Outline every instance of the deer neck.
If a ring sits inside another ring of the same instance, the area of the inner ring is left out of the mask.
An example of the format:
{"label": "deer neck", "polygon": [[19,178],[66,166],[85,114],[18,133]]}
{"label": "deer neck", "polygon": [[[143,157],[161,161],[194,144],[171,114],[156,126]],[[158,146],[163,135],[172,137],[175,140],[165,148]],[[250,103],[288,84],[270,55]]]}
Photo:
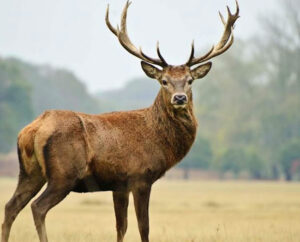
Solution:
{"label": "deer neck", "polygon": [[182,159],[186,155],[193,143],[195,139],[197,127],[197,122],[193,112],[193,108],[192,95],[190,95],[189,100],[188,106],[184,109],[175,109],[164,97],[163,90],[161,89],[158,94],[153,105],[152,105],[150,109],[153,122],[157,135],[162,141],[162,148],[166,154],[169,159],[168,164],[168,169],[174,165]]}

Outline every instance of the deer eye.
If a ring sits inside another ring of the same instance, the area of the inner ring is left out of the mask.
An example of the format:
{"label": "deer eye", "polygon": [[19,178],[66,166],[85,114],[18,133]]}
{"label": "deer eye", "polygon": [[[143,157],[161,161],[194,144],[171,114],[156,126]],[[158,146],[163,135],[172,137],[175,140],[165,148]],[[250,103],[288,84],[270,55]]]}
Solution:
{"label": "deer eye", "polygon": [[166,80],[162,80],[162,84],[165,86],[168,84]]}
{"label": "deer eye", "polygon": [[193,83],[193,79],[190,79],[188,82],[189,86],[190,85]]}

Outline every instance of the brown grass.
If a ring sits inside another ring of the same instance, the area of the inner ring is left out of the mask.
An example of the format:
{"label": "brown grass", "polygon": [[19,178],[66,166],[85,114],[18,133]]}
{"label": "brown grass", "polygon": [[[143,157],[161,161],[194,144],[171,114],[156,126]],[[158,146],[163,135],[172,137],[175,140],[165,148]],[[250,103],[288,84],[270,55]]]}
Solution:
{"label": "brown grass", "polygon": [[[258,242],[300,242],[300,183],[248,182],[199,182],[169,181],[163,180],[154,185],[150,205],[150,241],[161,242]],[[116,235],[111,192],[84,194],[71,194],[61,203],[49,212],[46,220],[49,240],[57,242],[115,241]],[[27,206],[18,217],[12,229],[10,242],[29,242],[38,241],[31,214],[30,206]],[[15,188],[16,180],[10,179],[0,179],[0,216],[2,221],[5,202],[9,199]],[[129,212],[129,226],[125,241],[130,242],[140,241],[131,197]]]}

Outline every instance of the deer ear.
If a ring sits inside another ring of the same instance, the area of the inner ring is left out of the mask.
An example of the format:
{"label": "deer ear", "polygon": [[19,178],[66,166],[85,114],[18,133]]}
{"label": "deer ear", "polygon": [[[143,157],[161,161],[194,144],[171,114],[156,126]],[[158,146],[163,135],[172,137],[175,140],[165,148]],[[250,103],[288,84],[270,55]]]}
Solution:
{"label": "deer ear", "polygon": [[192,76],[194,80],[197,79],[203,78],[210,70],[212,65],[212,62],[208,62],[208,63],[201,65],[192,70],[191,71]]}
{"label": "deer ear", "polygon": [[162,71],[152,65],[149,64],[143,61],[142,60],[141,65],[143,70],[148,77],[155,79],[160,79]]}

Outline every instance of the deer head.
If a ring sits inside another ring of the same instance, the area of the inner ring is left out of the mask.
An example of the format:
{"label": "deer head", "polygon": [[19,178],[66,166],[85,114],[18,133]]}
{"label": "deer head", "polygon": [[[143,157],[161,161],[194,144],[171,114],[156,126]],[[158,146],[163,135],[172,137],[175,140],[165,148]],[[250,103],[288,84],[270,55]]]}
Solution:
{"label": "deer head", "polygon": [[[128,8],[131,3],[128,0],[122,12],[121,21],[121,27],[114,28],[109,21],[109,6],[107,7],[106,16],[106,24],[113,34],[116,35],[120,43],[128,52],[142,60],[141,63],[142,68],[148,77],[158,80],[162,87],[164,99],[176,109],[181,108],[185,108],[191,97],[191,88],[194,80],[202,78],[210,71],[212,64],[209,60],[227,51],[233,43],[234,39],[233,32],[234,24],[239,17],[239,6],[236,0],[236,13],[233,15],[227,5],[228,17],[226,22],[220,11],[219,13],[221,20],[224,25],[224,31],[219,43],[211,48],[205,55],[198,57],[194,57],[194,41],[192,44],[190,57],[185,64],[177,66],[169,65],[161,54],[158,41],[157,43],[157,53],[159,58],[153,58],[145,54],[141,49],[136,48],[129,38],[127,32],[127,26],[126,21]],[[162,67],[160,69],[154,66]]]}

